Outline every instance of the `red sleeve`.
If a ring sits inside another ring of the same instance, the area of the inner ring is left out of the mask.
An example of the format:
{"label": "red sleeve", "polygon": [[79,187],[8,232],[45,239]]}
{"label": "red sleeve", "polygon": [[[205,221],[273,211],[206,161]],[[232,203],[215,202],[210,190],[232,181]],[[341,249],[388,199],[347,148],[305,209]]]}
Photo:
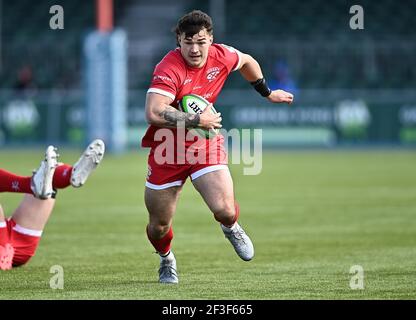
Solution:
{"label": "red sleeve", "polygon": [[170,97],[174,101],[177,93],[180,81],[179,71],[177,65],[178,64],[173,63],[169,57],[165,57],[155,68],[150,86],[147,92],[152,92],[161,94]]}
{"label": "red sleeve", "polygon": [[224,44],[220,44],[216,46],[217,50],[218,58],[226,65],[228,72],[229,73],[238,70],[240,66],[241,57],[241,53],[236,49],[230,46]]}

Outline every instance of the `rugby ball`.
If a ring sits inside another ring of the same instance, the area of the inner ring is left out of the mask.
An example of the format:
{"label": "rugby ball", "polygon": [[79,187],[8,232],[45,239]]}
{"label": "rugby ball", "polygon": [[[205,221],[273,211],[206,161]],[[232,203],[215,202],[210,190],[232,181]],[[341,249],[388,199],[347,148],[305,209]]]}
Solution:
{"label": "rugby ball", "polygon": [[[184,96],[181,101],[180,104],[181,111],[192,114],[201,114],[210,103],[202,97],[195,94],[190,94]],[[200,128],[190,129],[192,133],[208,139],[212,138],[219,133],[219,129],[212,129],[208,130]],[[211,113],[216,114],[217,112],[213,106],[211,106]]]}

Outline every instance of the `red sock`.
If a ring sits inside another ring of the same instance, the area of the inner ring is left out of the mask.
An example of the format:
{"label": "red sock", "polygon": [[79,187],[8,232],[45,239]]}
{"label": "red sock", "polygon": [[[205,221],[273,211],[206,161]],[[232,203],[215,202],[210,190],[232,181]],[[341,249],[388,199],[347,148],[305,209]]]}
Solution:
{"label": "red sock", "polygon": [[31,177],[29,177],[19,176],[5,170],[1,169],[0,170],[0,192],[4,192],[21,193],[33,194],[31,189],[30,187],[31,181]]}
{"label": "red sock", "polygon": [[[24,193],[29,194],[33,194],[30,186],[31,184],[31,176],[20,176],[7,171],[0,168],[0,192]],[[72,170],[72,166],[64,164],[57,167],[54,174],[53,181],[53,189],[62,189],[67,187],[70,185],[70,181]]]}
{"label": "red sock", "polygon": [[158,253],[164,254],[169,252],[171,247],[171,242],[173,238],[173,230],[171,226],[169,230],[167,233],[163,238],[159,239],[151,239],[149,235],[148,229],[148,225],[146,229],[146,230],[149,241],[150,241]]}
{"label": "red sock", "polygon": [[70,181],[72,170],[72,166],[71,166],[67,164],[63,164],[58,166],[55,170],[55,172],[53,178],[53,188],[56,189],[62,189],[67,187],[70,185]]}

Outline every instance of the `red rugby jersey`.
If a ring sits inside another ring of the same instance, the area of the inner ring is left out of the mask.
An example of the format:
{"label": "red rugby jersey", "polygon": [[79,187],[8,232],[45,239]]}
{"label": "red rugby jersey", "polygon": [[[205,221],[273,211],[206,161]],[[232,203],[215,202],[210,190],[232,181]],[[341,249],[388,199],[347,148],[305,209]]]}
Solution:
{"label": "red rugby jersey", "polygon": [[[241,60],[241,53],[237,50],[231,47],[221,44],[212,44],[209,49],[207,61],[203,67],[198,68],[187,65],[180,52],[180,48],[171,51],[156,65],[148,93],[156,93],[173,98],[171,105],[178,110],[182,97],[188,94],[196,94],[203,97],[214,104],[228,76],[231,72],[239,69]],[[154,134],[159,127],[150,125],[142,140],[142,147],[155,147],[162,142],[158,141],[154,141]],[[169,128],[173,132],[176,141],[177,128]],[[187,141],[185,146],[189,146],[192,142]],[[217,139],[221,138],[219,134]]]}

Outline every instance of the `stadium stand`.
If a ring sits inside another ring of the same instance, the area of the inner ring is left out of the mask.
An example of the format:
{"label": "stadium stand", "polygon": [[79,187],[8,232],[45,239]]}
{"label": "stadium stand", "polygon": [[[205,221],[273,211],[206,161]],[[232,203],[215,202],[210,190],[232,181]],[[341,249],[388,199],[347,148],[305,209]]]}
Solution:
{"label": "stadium stand", "polygon": [[[17,1],[3,1],[1,14],[2,30],[2,49],[0,83],[2,88],[15,88],[19,70],[27,66],[32,67],[34,87],[42,89],[61,88],[78,88],[81,82],[82,42],[84,35],[95,27],[95,1],[67,0],[61,0],[53,1],[49,0],[41,1],[21,0]],[[52,15],[48,11],[52,5],[61,5],[64,10],[64,30],[51,30],[49,24]],[[123,7],[128,5],[130,1],[115,2],[116,14],[121,14]]]}
{"label": "stadium stand", "polygon": [[[291,68],[292,74],[301,88],[413,88],[416,84],[416,24],[413,16],[416,11],[416,2],[412,1],[397,2],[392,0],[382,0],[377,2],[366,0],[358,2],[364,8],[364,30],[353,30],[349,28],[349,21],[352,16],[349,11],[352,4],[342,0],[329,1],[313,0],[304,2],[264,0],[260,2],[246,0],[226,0],[226,42],[252,54],[270,71],[277,60],[285,60]],[[205,1],[194,0],[189,3],[188,10],[196,8],[209,9]],[[237,80],[230,84],[239,87],[245,86],[244,82]]]}
{"label": "stadium stand", "polygon": [[[248,0],[225,0],[225,21],[223,41],[255,56],[264,67],[269,78],[273,76],[272,71],[277,61],[285,61],[299,88],[414,88],[416,84],[416,25],[414,17],[416,10],[416,1],[405,1],[381,0],[376,2],[368,0],[358,2],[364,9],[364,30],[350,30],[349,25],[351,4],[341,0],[328,1],[312,0],[305,2],[263,0],[259,2]],[[82,43],[83,36],[95,26],[94,1],[69,0],[33,2],[29,0],[3,1],[1,16],[2,26],[0,84],[1,88],[14,88],[19,70],[27,66],[32,67],[35,86],[39,88],[63,88],[68,89],[81,87]],[[129,88],[142,89],[147,86],[153,67],[175,43],[171,30],[180,14],[196,8],[210,12],[209,1],[193,0],[167,1],[122,0],[114,1],[116,25],[126,29],[129,40]],[[63,5],[65,12],[65,30],[51,30],[49,26],[49,7],[55,4]],[[226,86],[237,88],[246,87],[246,83],[238,77],[232,77]],[[214,24],[217,18],[213,14]]]}

